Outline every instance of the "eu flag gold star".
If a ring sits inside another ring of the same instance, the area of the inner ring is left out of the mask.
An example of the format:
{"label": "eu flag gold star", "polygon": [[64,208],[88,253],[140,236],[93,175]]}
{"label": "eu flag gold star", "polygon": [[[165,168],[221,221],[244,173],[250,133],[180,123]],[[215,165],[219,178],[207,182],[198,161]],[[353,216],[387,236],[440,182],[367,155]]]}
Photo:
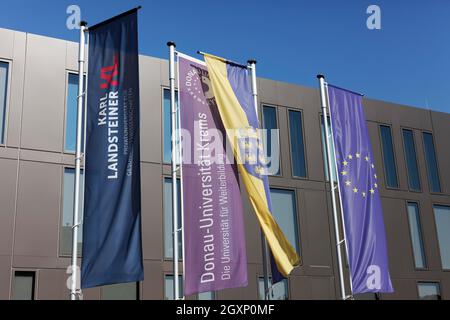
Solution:
{"label": "eu flag gold star", "polygon": [[356,154],[356,158],[360,158],[361,154],[357,153]]}
{"label": "eu flag gold star", "polygon": [[372,195],[376,192],[375,191],[373,188],[369,190]]}
{"label": "eu flag gold star", "polygon": [[354,193],[357,193],[358,191],[359,190],[355,187],[353,190]]}
{"label": "eu flag gold star", "polygon": [[348,164],[347,160],[346,162],[345,160],[343,163],[344,166],[347,166]]}
{"label": "eu flag gold star", "polygon": [[377,179],[377,174],[374,174],[374,178]]}
{"label": "eu flag gold star", "polygon": [[347,171],[343,171],[341,172],[342,176],[345,176],[349,173]]}
{"label": "eu flag gold star", "polygon": [[367,156],[366,155],[365,159],[368,163],[369,160],[369,157]]}
{"label": "eu flag gold star", "polygon": [[366,197],[366,193],[364,192],[362,192],[362,196],[365,197]]}
{"label": "eu flag gold star", "polygon": [[352,155],[348,155],[348,157],[350,160],[354,158],[353,157]]}
{"label": "eu flag gold star", "polygon": [[351,181],[346,180],[348,181],[345,182],[346,186],[351,186]]}

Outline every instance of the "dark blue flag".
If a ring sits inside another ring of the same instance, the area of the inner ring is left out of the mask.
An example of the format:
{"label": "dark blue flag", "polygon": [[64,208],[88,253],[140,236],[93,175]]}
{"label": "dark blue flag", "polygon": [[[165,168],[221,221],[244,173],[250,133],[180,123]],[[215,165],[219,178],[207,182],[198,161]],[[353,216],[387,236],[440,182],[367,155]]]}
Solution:
{"label": "dark blue flag", "polygon": [[344,223],[349,263],[351,274],[353,293],[378,292],[393,292],[388,265],[388,258],[385,232],[381,202],[379,192],[379,184],[366,123],[361,96],[352,92],[335,87],[329,85],[328,91],[329,95],[331,119],[340,189],[340,194],[344,218]]}
{"label": "dark blue flag", "polygon": [[85,198],[83,226],[83,245],[81,273],[81,287],[86,288],[117,283],[143,281],[141,233],[140,164],[138,45],[137,26],[137,8],[89,29],[89,55],[87,113],[87,134],[85,176]]}

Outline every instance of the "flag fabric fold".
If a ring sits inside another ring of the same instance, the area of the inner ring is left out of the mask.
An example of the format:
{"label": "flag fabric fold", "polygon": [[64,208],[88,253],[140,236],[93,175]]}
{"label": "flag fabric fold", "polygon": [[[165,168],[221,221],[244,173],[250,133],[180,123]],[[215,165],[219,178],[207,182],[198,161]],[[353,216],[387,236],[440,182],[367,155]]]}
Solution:
{"label": "flag fabric fold", "polygon": [[381,202],[379,192],[379,185],[362,103],[362,96],[340,88],[328,85],[328,92],[331,121],[339,181],[339,192],[343,211],[346,242],[353,292],[354,294],[370,292],[393,292],[389,271],[386,239]]}
{"label": "flag fabric fold", "polygon": [[142,247],[141,242],[141,199],[140,176],[139,100],[138,40],[137,29],[137,9],[136,9],[90,29],[87,110],[87,135],[85,169],[85,195],[83,225],[83,237],[81,275],[81,287],[86,288],[117,283],[143,281]]}
{"label": "flag fabric fold", "polygon": [[223,124],[234,152],[238,167],[250,201],[272,253],[276,266],[283,276],[287,277],[300,260],[298,255],[281,230],[272,215],[269,184],[265,168],[265,160],[261,156],[263,148],[258,132],[259,125],[255,108],[253,101],[247,69],[228,62],[220,58],[205,54],[205,61],[207,65],[215,98]]}

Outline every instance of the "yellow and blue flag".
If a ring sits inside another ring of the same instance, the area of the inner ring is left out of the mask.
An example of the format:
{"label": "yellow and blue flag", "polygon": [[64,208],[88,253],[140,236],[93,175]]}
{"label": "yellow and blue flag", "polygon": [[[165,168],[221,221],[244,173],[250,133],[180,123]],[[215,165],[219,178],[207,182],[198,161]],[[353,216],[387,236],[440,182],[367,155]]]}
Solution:
{"label": "yellow and blue flag", "polygon": [[[246,68],[229,62],[215,56],[205,55],[205,61],[207,65],[210,79],[219,112],[233,150],[243,182],[246,188],[250,201],[272,253],[277,268],[284,277],[288,276],[295,266],[299,264],[299,256],[287,239],[272,215],[270,193],[265,160],[261,155],[262,145],[258,132],[259,126],[250,86],[249,76]],[[274,282],[278,281],[273,271]]]}

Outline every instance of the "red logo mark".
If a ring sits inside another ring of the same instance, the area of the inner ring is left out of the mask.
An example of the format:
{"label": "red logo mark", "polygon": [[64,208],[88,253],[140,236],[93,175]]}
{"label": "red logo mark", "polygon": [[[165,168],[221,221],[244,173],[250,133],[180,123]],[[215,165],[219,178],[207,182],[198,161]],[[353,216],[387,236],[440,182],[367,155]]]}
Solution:
{"label": "red logo mark", "polygon": [[107,81],[102,83],[101,83],[100,87],[102,88],[100,89],[107,89],[109,85],[114,86],[118,86],[119,83],[117,79],[118,79],[119,71],[118,66],[119,68],[119,62],[118,57],[116,54],[114,57],[114,64],[111,66],[105,67],[101,69],[101,79]]}

